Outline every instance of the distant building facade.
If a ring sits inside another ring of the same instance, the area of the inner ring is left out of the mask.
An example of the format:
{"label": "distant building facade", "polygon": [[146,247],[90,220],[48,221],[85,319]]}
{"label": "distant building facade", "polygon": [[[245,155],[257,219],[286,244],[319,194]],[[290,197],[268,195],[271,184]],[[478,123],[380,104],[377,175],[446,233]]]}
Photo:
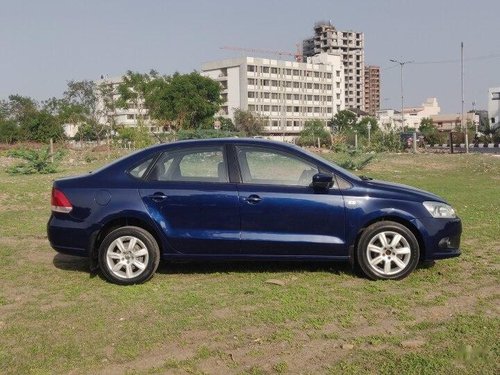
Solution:
{"label": "distant building facade", "polygon": [[428,98],[420,107],[407,107],[403,109],[404,116],[401,115],[401,111],[391,110],[380,110],[376,112],[376,116],[380,124],[385,126],[385,128],[392,129],[404,129],[402,128],[418,129],[423,118],[431,118],[431,117],[440,113],[440,108],[436,98]]}
{"label": "distant building facade", "polygon": [[362,32],[337,30],[330,22],[317,22],[314,27],[314,36],[304,40],[302,46],[304,58],[310,57],[320,53],[336,54],[340,55],[344,68],[345,84],[344,82],[345,100],[345,107],[349,108],[365,110],[364,87],[365,80],[364,77],[365,72],[364,49],[364,35]]}
{"label": "distant building facade", "polygon": [[[461,131],[462,121],[462,114],[439,114],[430,116],[434,124],[439,131],[448,131],[446,132],[455,131]],[[464,124],[468,124],[468,127],[474,129],[476,125],[479,125],[479,115],[471,112],[464,114]]]}
{"label": "distant building facade", "polygon": [[494,88],[490,88],[488,94],[488,115],[490,123],[490,127],[494,129],[500,127],[500,87],[496,87]]}
{"label": "distant building facade", "polygon": [[305,62],[300,62],[268,59],[252,57],[245,57],[209,62],[202,65],[201,74],[217,81],[221,84],[222,105],[218,115],[234,120],[234,110],[239,109],[252,111],[266,118],[268,123],[264,131],[269,135],[281,135],[296,136],[302,130],[306,121],[317,119],[326,122],[330,119],[339,111],[345,109],[344,84],[344,71],[340,55],[319,54],[310,58]]}
{"label": "distant building facade", "polygon": [[364,75],[364,102],[365,100],[364,110],[372,116],[375,116],[380,107],[380,66],[369,65],[371,66],[365,66]]}

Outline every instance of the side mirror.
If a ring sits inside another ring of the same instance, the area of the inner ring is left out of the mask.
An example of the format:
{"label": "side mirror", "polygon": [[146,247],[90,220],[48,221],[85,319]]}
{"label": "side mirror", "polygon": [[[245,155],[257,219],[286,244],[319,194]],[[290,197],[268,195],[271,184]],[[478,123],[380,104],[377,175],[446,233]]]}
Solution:
{"label": "side mirror", "polygon": [[328,174],[322,173],[316,173],[312,178],[312,182],[311,186],[316,190],[326,190],[333,186],[333,176]]}

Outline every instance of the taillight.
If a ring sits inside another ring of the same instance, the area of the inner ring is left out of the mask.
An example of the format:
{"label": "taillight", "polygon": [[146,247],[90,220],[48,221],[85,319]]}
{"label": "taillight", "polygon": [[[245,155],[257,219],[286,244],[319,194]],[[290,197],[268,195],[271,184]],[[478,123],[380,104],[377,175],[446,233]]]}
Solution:
{"label": "taillight", "polygon": [[72,208],[73,208],[72,205],[68,199],[64,194],[64,193],[59,190],[55,188],[52,188],[51,207],[52,211],[57,212],[63,213],[67,213],[71,212]]}

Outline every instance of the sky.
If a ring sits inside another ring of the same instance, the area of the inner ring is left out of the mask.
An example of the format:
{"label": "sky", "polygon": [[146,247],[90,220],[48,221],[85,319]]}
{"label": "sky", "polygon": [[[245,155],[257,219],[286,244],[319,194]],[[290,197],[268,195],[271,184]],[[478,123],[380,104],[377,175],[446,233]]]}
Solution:
{"label": "sky", "polygon": [[134,0],[44,0],[0,0],[0,99],[5,99],[11,94],[30,96],[38,100],[62,96],[69,80],[98,79],[102,73],[111,77],[120,76],[128,70],[144,72],[154,69],[163,74],[186,73],[200,69],[204,62],[243,55],[239,52],[221,49],[222,46],[276,50],[295,51],[297,43],[312,35],[314,22],[323,20],[330,21],[337,29],[365,32],[365,63],[381,66],[381,108],[397,108],[401,106],[400,67],[388,60],[415,61],[404,66],[404,90],[405,106],[419,106],[429,97],[437,97],[442,113],[457,113],[461,111],[461,80],[460,43],[464,42],[464,74],[465,110],[471,109],[474,100],[476,109],[487,109],[488,88],[500,86],[500,0],[465,1],[461,0],[360,0],[356,1],[318,0],[181,0]]}

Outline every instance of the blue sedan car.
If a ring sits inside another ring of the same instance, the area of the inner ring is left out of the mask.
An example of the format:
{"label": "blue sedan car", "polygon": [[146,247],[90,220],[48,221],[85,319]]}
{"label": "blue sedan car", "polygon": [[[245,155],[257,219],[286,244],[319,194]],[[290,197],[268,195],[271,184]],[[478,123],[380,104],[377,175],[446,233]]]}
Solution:
{"label": "blue sedan car", "polygon": [[413,271],[419,262],[454,257],[460,255],[461,222],[453,209],[441,198],[433,194],[407,186],[358,177],[319,157],[292,145],[262,140],[233,138],[176,142],[154,146],[129,155],[87,175],[54,181],[52,193],[52,212],[48,225],[48,237],[53,248],[62,253],[90,258],[92,267],[98,268],[109,281],[119,284],[133,284],[145,282],[153,276],[160,261],[241,260],[277,261],[284,260],[325,261],[349,261],[371,279],[402,279]]}

